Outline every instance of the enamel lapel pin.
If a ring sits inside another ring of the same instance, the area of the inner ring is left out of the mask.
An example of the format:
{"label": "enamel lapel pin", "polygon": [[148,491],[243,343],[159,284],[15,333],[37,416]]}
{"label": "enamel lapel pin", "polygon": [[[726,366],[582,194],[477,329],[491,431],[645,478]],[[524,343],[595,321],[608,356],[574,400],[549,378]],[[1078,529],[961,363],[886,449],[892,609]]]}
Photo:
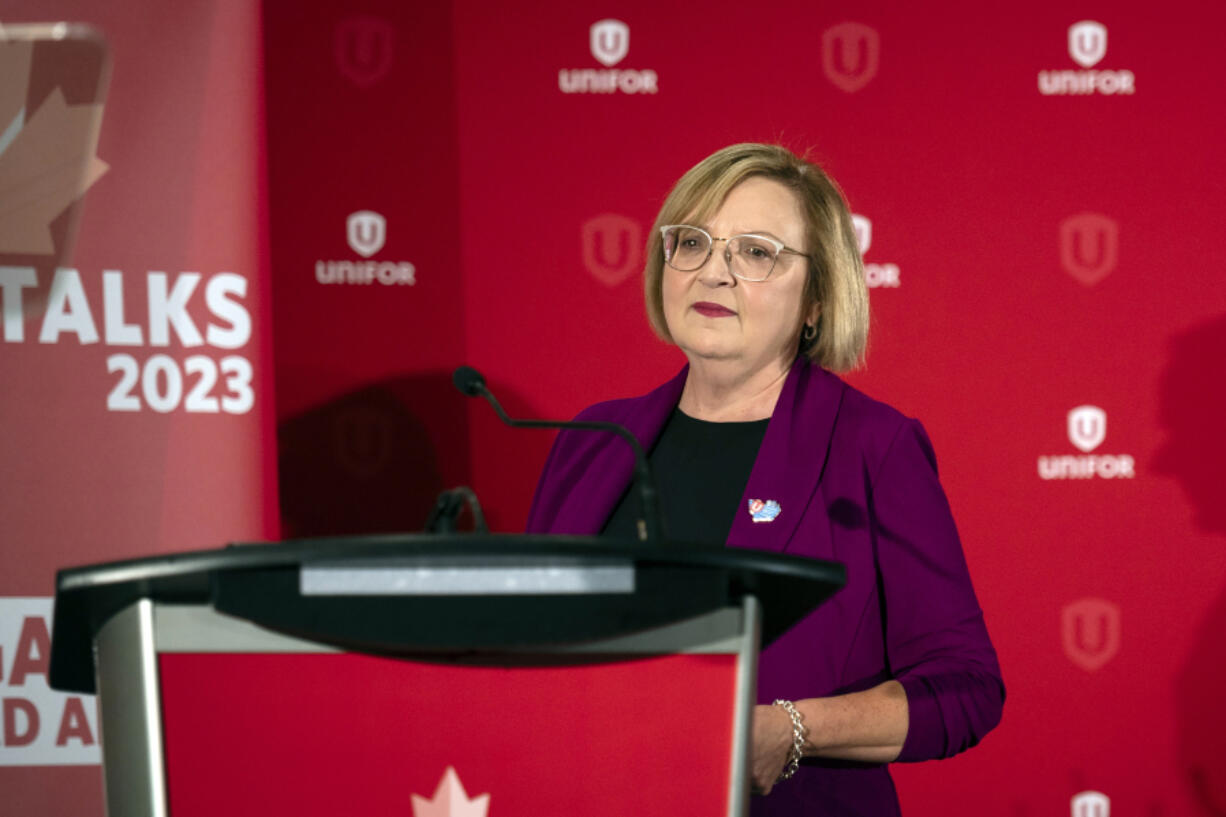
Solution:
{"label": "enamel lapel pin", "polygon": [[779,503],[773,500],[750,499],[748,503],[748,509],[754,523],[771,522],[780,514],[781,510]]}

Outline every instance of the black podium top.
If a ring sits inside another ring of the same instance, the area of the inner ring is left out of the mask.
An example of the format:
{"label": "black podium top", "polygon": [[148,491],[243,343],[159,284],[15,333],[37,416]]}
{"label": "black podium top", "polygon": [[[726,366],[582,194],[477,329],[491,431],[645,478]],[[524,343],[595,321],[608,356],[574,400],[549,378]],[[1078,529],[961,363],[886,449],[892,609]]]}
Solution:
{"label": "black podium top", "polygon": [[[592,537],[485,535],[401,535],[325,538],[274,543],[236,544],[221,549],[164,555],[61,570],[58,574],[49,675],[51,687],[64,691],[95,691],[94,636],[113,615],[142,598],[165,604],[204,604],[275,631],[347,649],[377,653],[482,652],[568,644],[612,637],[664,625],[739,603],[742,596],[754,595],[762,605],[762,644],[771,642],[845,584],[845,568],[837,563],[743,549],[708,549],[623,543]],[[470,579],[480,571],[497,575],[500,587],[484,590]],[[551,577],[552,587],[533,586],[532,575]],[[588,584],[568,589],[568,575]]]}

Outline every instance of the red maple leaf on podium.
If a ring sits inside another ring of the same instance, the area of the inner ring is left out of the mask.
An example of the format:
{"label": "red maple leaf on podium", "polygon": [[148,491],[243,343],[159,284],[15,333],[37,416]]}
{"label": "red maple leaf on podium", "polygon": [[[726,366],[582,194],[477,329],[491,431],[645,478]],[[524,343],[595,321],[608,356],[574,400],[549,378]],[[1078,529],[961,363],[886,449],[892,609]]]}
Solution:
{"label": "red maple leaf on podium", "polygon": [[490,795],[487,793],[471,799],[467,795],[454,768],[448,765],[431,800],[416,794],[412,794],[412,803],[413,817],[487,817]]}

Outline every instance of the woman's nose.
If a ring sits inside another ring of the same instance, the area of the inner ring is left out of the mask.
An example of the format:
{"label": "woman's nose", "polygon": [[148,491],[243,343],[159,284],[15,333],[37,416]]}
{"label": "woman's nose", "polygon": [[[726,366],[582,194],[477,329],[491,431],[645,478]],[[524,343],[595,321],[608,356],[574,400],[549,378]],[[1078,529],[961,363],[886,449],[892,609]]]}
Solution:
{"label": "woman's nose", "polygon": [[[716,244],[712,246],[712,251],[706,262],[699,269],[699,280],[709,286],[730,285],[736,282],[730,270],[731,259],[726,239],[715,239]],[[718,246],[721,241],[723,246]]]}

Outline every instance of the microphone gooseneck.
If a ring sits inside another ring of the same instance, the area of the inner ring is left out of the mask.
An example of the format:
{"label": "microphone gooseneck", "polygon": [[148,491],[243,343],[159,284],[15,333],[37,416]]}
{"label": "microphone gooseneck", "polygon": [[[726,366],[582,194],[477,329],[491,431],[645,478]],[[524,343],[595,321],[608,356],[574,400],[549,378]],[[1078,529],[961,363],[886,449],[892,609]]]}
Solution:
{"label": "microphone gooseneck", "polygon": [[600,431],[616,434],[628,443],[633,451],[635,463],[635,477],[639,488],[640,514],[636,525],[639,541],[663,542],[663,536],[658,497],[646,455],[637,439],[629,430],[617,423],[598,421],[566,421],[517,419],[509,417],[497,400],[487,387],[483,376],[470,366],[460,366],[453,372],[453,382],[459,391],[468,396],[485,398],[503,422],[511,427],[532,428],[550,428]]}

